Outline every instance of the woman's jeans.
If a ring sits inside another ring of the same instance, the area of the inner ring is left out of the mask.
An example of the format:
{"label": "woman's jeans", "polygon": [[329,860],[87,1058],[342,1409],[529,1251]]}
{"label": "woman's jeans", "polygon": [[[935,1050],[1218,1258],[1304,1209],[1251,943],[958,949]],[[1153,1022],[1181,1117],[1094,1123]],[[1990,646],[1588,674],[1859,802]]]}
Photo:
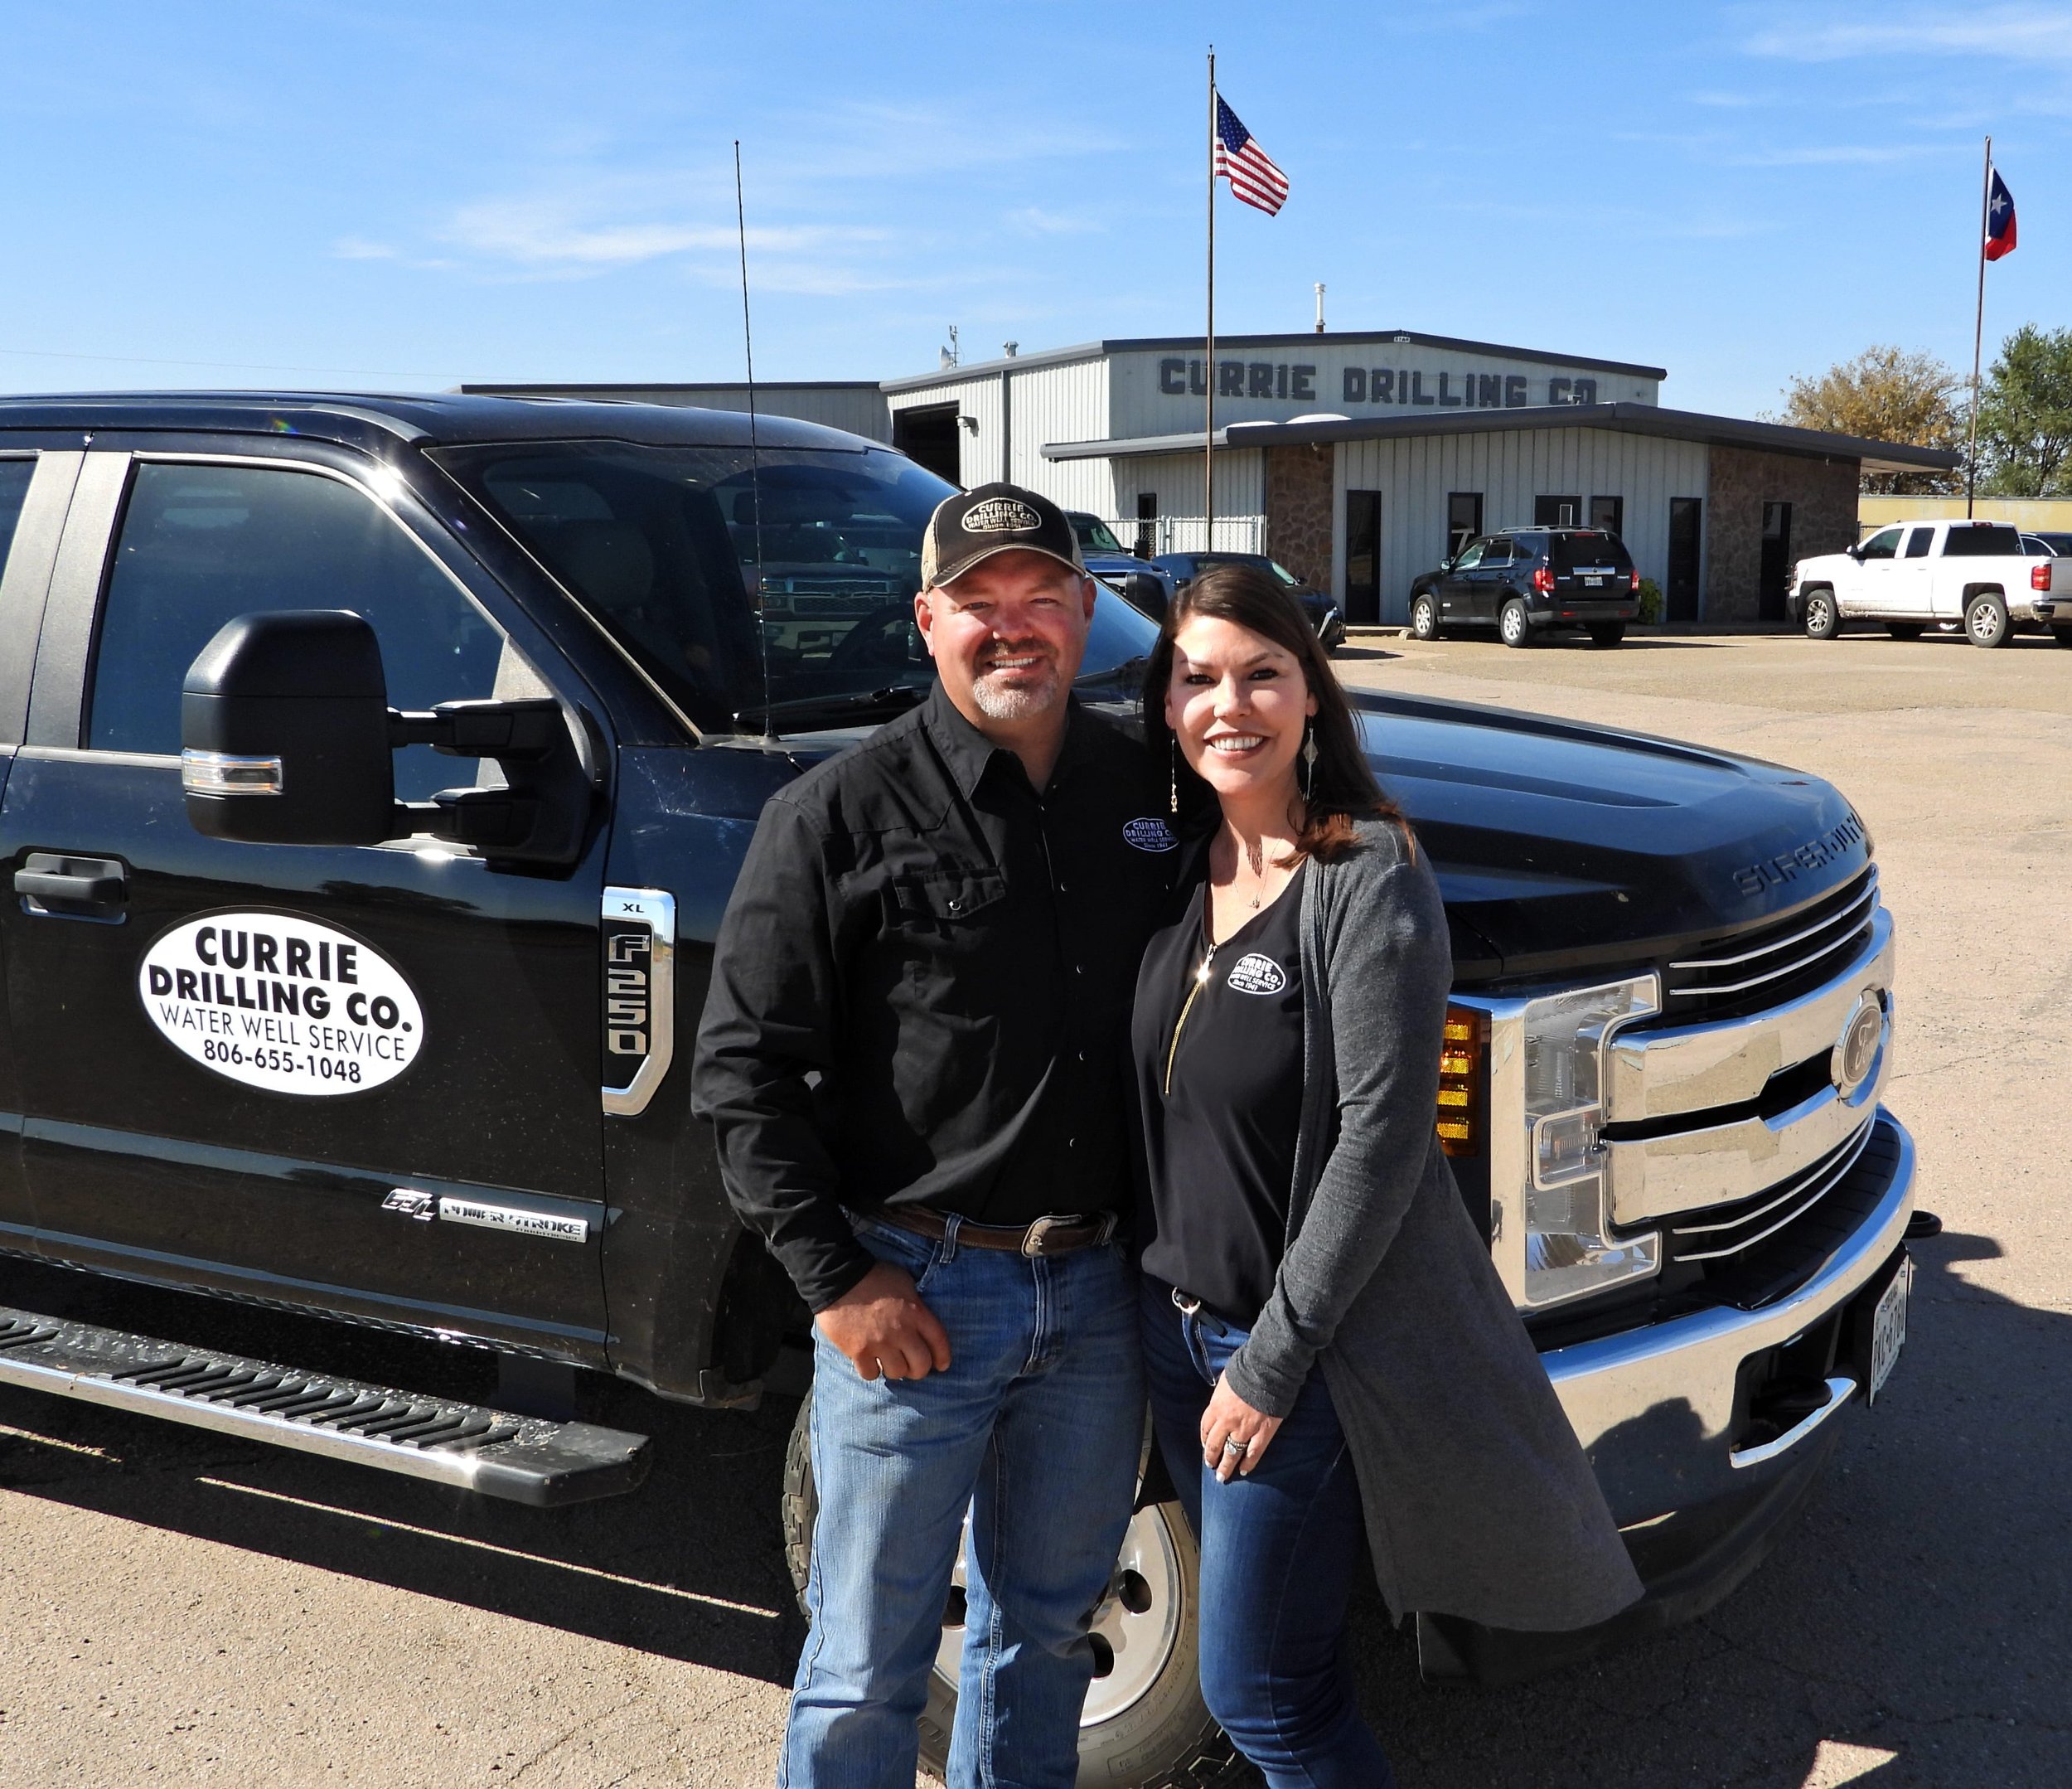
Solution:
{"label": "woman's jeans", "polygon": [[1168,1470],[1200,1541],[1200,1673],[1208,1709],[1272,1789],[1389,1789],[1395,1779],[1377,1740],[1359,1716],[1343,1641],[1349,1591],[1360,1559],[1361,1502],[1348,1447],[1321,1374],[1313,1370],[1295,1404],[1250,1475],[1222,1483],[1203,1462],[1198,1426],[1218,1377],[1248,1333],[1201,1308],[1188,1315],[1175,1307],[1170,1287],[1145,1275],[1140,1300],[1143,1348],[1157,1437]]}
{"label": "woman's jeans", "polygon": [[950,1336],[952,1365],[918,1379],[867,1381],[817,1331],[810,1448],[819,1504],[806,1597],[811,1628],[798,1666],[777,1779],[782,1789],[910,1789],[915,1780],[918,1733],[967,1509],[971,1524],[960,1691],[946,1775],[950,1789],[1072,1789],[1077,1777],[1078,1719],[1096,1663],[1088,1622],[1107,1593],[1134,1501],[1145,1406],[1137,1350],[1135,1273],[1116,1244],[1045,1259],[957,1246],[956,1219],[941,1242],[859,1219],[857,1235],[872,1253],[906,1269]]}

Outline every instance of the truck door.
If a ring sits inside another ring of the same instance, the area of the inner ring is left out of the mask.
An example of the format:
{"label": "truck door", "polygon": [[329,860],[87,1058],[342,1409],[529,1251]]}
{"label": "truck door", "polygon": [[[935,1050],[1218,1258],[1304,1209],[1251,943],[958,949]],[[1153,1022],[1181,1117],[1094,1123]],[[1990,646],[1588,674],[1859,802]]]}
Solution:
{"label": "truck door", "polygon": [[1936,532],[1933,524],[1910,527],[1900,556],[1886,572],[1891,589],[1890,613],[1904,618],[1927,620],[1936,613],[1934,599],[1935,561],[1929,556]]}
{"label": "truck door", "polygon": [[[226,619],[255,610],[351,608],[375,626],[395,707],[477,696],[579,693],[530,624],[399,486],[316,448],[209,458],[94,451],[86,454],[53,570],[22,747],[0,802],[0,861],[16,880],[0,919],[8,1001],[20,1045],[23,1157],[42,1252],[95,1268],[602,1360],[601,828],[572,872],[516,873],[457,846],[259,846],[203,837],[186,819],[179,768],[181,685],[188,663]],[[399,799],[477,780],[477,764],[414,748],[396,755]]]}
{"label": "truck door", "polygon": [[1881,530],[1862,543],[1852,567],[1837,566],[1836,597],[1840,611],[1843,615],[1882,615],[1890,598],[1889,585],[1903,530],[1896,526]]}

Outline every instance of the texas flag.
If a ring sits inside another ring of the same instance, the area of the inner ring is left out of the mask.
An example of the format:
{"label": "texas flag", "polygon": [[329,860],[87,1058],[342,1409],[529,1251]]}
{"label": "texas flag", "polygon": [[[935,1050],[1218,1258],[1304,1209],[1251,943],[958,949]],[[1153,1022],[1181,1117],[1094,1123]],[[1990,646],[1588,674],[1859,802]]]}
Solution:
{"label": "texas flag", "polygon": [[1996,168],[1990,176],[1987,210],[1987,234],[1982,253],[1986,260],[1997,260],[2016,247],[2016,224],[2014,204],[2008,190]]}

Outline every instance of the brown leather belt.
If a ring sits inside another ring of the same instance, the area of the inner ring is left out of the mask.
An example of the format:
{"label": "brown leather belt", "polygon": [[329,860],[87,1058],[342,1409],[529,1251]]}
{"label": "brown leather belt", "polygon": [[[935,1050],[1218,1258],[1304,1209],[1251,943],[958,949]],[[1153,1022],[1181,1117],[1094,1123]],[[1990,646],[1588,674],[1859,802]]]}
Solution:
{"label": "brown leather belt", "polygon": [[[960,1220],[956,1233],[957,1245],[1016,1253],[1032,1258],[1060,1256],[1111,1241],[1119,1224],[1116,1213],[1093,1214],[1046,1215],[1025,1226],[989,1225]],[[932,1239],[942,1239],[949,1232],[945,1215],[927,1207],[873,1208],[864,1214],[873,1220]]]}

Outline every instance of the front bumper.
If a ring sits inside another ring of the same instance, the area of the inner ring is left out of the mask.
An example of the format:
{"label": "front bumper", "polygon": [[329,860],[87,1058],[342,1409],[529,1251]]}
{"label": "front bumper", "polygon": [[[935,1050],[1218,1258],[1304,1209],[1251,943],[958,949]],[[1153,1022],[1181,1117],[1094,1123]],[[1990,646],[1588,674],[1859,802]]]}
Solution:
{"label": "front bumper", "polygon": [[[1721,1307],[1547,1353],[1542,1360],[1595,1471],[1647,1590],[1641,1602],[1600,1627],[1567,1633],[1518,1633],[1421,1612],[1417,1617],[1421,1670],[1427,1680],[1512,1684],[1580,1661],[1705,1612],[1730,1593],[1759,1566],[1813,1485],[1841,1428],[1826,1418],[1862,1400],[1852,1395],[1765,1445],[1744,1445],[1751,1368],[1774,1351],[1834,1321],[1840,1347],[1898,1268],[1914,1200],[1915,1149],[1904,1126],[1881,1110],[1874,1154],[1885,1180],[1862,1219],[1818,1269],[1794,1292],[1754,1311]],[[1861,1371],[1861,1363],[1837,1360],[1834,1372]]]}

